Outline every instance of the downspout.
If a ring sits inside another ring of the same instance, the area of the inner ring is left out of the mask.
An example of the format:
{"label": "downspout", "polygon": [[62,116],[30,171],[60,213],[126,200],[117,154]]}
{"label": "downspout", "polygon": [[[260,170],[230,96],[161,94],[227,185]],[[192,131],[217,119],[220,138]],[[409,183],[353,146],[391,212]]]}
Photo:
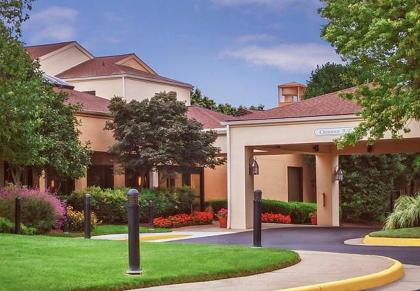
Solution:
{"label": "downspout", "polygon": [[227,205],[228,209],[227,226],[228,229],[231,229],[231,180],[231,149],[230,132],[230,128],[229,124],[225,127],[227,127],[227,182],[228,198]]}

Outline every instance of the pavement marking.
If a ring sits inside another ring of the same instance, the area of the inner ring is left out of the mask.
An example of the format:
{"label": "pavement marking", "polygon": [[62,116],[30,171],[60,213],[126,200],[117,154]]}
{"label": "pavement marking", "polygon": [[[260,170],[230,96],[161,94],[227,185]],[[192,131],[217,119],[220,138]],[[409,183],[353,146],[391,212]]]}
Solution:
{"label": "pavement marking", "polygon": [[383,286],[399,280],[404,277],[404,268],[402,264],[398,261],[387,257],[377,256],[388,259],[394,262],[392,266],[382,271],[362,276],[360,276],[342,280],[328,282],[317,284],[299,287],[286,289],[280,289],[283,290],[291,291],[334,290],[364,290],[377,287]]}

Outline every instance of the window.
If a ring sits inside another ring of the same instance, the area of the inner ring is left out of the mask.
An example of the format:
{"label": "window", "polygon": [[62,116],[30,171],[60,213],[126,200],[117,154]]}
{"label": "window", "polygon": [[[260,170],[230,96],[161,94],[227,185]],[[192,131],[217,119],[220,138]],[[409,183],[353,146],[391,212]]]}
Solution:
{"label": "window", "polygon": [[299,101],[298,96],[292,96],[292,102],[295,103]]}
{"label": "window", "polygon": [[113,188],[114,184],[114,181],[113,166],[103,165],[92,165],[88,167],[87,174],[87,185],[90,186],[97,186],[103,188],[103,189],[108,188]]}

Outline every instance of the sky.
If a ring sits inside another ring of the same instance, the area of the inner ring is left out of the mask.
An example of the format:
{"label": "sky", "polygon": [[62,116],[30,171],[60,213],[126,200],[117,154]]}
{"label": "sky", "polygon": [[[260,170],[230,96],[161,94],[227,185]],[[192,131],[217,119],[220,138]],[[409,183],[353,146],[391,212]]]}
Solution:
{"label": "sky", "polygon": [[212,98],[219,103],[230,103],[236,105],[252,105],[263,104],[268,108],[276,106],[278,84],[294,81],[305,83],[316,66],[329,62],[340,62],[340,58],[329,44],[320,37],[320,31],[325,22],[318,13],[321,3],[317,0],[142,0],[107,1],[95,0],[84,1],[38,0],[33,3],[33,8],[23,30],[23,41],[28,45],[40,44],[75,40],[96,56],[131,53],[135,53],[150,66],[161,75],[191,84],[201,89],[203,94]]}

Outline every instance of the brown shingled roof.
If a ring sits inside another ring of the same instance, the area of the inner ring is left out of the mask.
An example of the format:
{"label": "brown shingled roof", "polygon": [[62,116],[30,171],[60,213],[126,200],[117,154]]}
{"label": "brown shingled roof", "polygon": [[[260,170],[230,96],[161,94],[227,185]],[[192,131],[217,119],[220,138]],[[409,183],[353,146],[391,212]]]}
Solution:
{"label": "brown shingled roof", "polygon": [[25,47],[25,50],[30,54],[33,59],[35,59],[47,54],[64,47],[72,43],[75,43],[75,41],[70,41],[66,42],[56,43],[40,45],[29,46]]}
{"label": "brown shingled roof", "polygon": [[83,92],[70,89],[53,87],[56,92],[63,92],[68,94],[68,99],[65,101],[69,104],[78,104],[82,106],[82,112],[94,113],[105,114],[109,114],[110,112],[108,108],[109,104],[110,104],[110,100]]}
{"label": "brown shingled roof", "polygon": [[187,116],[188,118],[193,119],[201,123],[205,129],[210,129],[221,128],[225,127],[221,123],[232,117],[230,116],[201,107],[199,106],[193,105],[188,107]]}
{"label": "brown shingled roof", "polygon": [[179,86],[188,87],[192,87],[192,85],[187,83],[182,82],[147,72],[123,65],[117,64],[120,61],[130,56],[135,56],[135,54],[123,54],[125,55],[106,56],[100,57],[96,57],[90,60],[86,61],[67,70],[57,75],[57,77],[64,79],[105,76],[126,74],[149,79],[154,80],[167,82],[172,83]]}
{"label": "brown shingled roof", "polygon": [[[110,114],[108,107],[110,103],[110,100],[83,92],[78,91],[76,90],[61,88],[54,87],[54,90],[58,92],[63,92],[68,94],[68,98],[66,102],[70,104],[78,104],[82,106],[82,112],[97,114]],[[226,121],[230,116],[217,112],[198,106],[188,106],[187,117],[193,119],[201,123],[204,129],[210,129],[221,128],[225,126],[220,123]]]}
{"label": "brown shingled roof", "polygon": [[346,115],[355,114],[361,110],[361,106],[349,100],[344,99],[338,96],[338,92],[353,92],[357,88],[353,87],[348,89],[318,96],[306,100],[281,107],[278,107],[237,117],[232,117],[227,121],[256,120],[278,119],[287,118],[314,117],[319,116]]}

